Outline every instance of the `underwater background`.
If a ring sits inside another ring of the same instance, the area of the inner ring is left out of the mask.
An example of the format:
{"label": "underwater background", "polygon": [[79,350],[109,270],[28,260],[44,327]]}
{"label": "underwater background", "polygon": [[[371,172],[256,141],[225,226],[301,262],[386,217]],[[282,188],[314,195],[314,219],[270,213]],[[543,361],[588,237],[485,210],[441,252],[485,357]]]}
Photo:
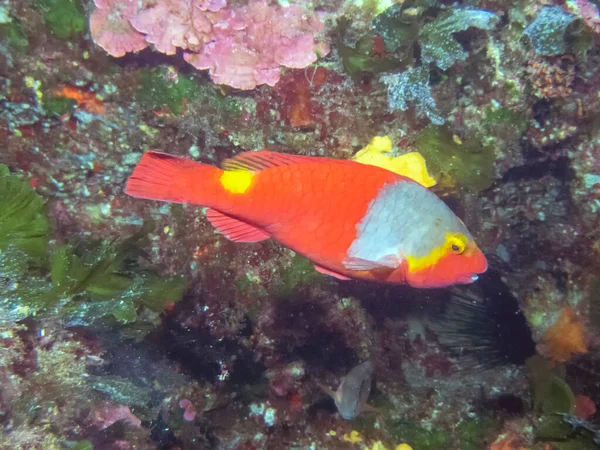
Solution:
{"label": "underwater background", "polygon": [[[600,391],[600,7],[596,0],[0,0],[0,449],[132,449],[579,450],[600,448],[600,425],[596,412]],[[254,243],[231,242],[210,225],[201,206],[134,199],[123,190],[143,152],[156,150],[217,166],[235,155],[264,148],[282,153],[356,160],[359,151],[374,164],[415,174],[464,221],[488,260],[489,268],[474,284],[436,289],[337,279],[315,271],[311,262],[273,240]]]}

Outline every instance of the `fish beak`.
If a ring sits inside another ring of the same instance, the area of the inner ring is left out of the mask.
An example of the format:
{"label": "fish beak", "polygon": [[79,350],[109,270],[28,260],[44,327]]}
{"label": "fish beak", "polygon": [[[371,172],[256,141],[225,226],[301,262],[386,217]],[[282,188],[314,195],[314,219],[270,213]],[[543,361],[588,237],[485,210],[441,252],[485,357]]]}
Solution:
{"label": "fish beak", "polygon": [[463,284],[469,284],[474,282],[478,280],[479,278],[480,277],[476,274],[471,274],[461,277],[458,281],[458,283]]}
{"label": "fish beak", "polygon": [[471,257],[472,262],[470,268],[473,272],[473,281],[477,281],[477,274],[485,273],[488,267],[487,259],[481,250],[478,247],[475,252]]}

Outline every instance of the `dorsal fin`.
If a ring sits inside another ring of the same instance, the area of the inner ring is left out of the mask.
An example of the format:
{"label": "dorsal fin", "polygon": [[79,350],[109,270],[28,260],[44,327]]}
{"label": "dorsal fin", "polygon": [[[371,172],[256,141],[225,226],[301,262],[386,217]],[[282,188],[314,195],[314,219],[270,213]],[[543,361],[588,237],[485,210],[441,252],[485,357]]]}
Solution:
{"label": "dorsal fin", "polygon": [[245,152],[224,161],[222,168],[227,171],[240,170],[247,170],[255,172],[269,168],[284,166],[313,161],[313,157],[293,155],[263,150],[253,152]]}

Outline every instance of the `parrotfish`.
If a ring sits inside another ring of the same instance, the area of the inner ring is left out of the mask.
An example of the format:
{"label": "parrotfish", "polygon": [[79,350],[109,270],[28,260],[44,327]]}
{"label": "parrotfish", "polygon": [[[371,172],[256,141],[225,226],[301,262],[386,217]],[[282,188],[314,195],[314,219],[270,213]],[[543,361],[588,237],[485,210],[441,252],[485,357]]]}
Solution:
{"label": "parrotfish", "polygon": [[207,207],[206,218],[224,235],[235,242],[257,242],[272,238],[312,261],[319,272],[344,280],[363,279],[384,283],[407,284],[415,287],[428,288],[471,283],[487,268],[486,258],[463,223],[442,200],[427,188],[407,177],[380,167],[349,160],[293,155],[262,150],[255,152],[245,152],[225,161],[222,169],[180,157],[153,151],[145,153],[128,181],[125,192],[134,197],[178,203],[188,203]]}
{"label": "parrotfish", "polygon": [[343,379],[338,388],[335,392],[326,387],[319,385],[322,390],[332,397],[341,416],[345,419],[355,419],[362,411],[369,410],[377,413],[375,409],[366,404],[370,393],[372,380],[373,368],[371,361],[366,361],[353,368]]}

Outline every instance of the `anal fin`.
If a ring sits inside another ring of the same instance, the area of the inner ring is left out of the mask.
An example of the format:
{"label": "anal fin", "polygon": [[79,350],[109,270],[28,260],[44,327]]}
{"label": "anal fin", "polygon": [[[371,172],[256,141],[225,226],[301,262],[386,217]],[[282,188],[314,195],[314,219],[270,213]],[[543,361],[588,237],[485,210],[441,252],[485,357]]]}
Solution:
{"label": "anal fin", "polygon": [[325,268],[321,266],[315,264],[314,266],[316,270],[320,273],[334,277],[341,280],[351,280],[351,278]]}
{"label": "anal fin", "polygon": [[237,242],[259,242],[270,238],[270,235],[256,227],[233,217],[212,209],[207,209],[206,215],[211,224],[226,237],[231,240]]}

